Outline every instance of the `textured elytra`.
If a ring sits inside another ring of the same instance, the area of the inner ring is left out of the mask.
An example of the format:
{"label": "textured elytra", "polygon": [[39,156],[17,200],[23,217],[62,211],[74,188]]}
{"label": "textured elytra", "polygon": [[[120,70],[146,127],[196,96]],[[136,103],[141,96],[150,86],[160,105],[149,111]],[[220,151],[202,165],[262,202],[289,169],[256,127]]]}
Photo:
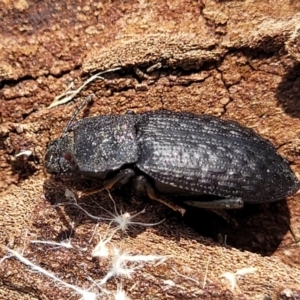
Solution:
{"label": "textured elytra", "polygon": [[297,191],[299,186],[298,180],[290,168],[288,162],[277,153],[275,147],[268,141],[259,136],[251,129],[246,128],[235,122],[223,120],[207,115],[198,116],[190,113],[175,113],[165,111],[143,114],[139,126],[140,135],[138,139],[140,155],[137,167],[156,181],[158,189],[161,183],[180,189],[182,193],[210,194],[225,197],[231,196],[240,197],[247,202],[256,202],[275,201],[283,198]]}
{"label": "textured elytra", "polygon": [[175,191],[183,196],[212,195],[226,198],[233,197],[241,197],[243,201],[255,203],[273,201],[282,199],[298,190],[299,183],[295,175],[291,170],[287,161],[279,155],[273,145],[250,129],[244,127],[235,122],[223,120],[207,115],[196,115],[189,113],[179,113],[167,111],[156,111],[137,115],[131,114],[123,115],[109,115],[83,119],[77,122],[66,136],[62,137],[49,146],[46,157],[47,171],[60,176],[81,176],[87,178],[109,179],[111,173],[116,173],[124,167],[134,169],[136,173],[145,174],[154,184],[159,192],[167,194]]}

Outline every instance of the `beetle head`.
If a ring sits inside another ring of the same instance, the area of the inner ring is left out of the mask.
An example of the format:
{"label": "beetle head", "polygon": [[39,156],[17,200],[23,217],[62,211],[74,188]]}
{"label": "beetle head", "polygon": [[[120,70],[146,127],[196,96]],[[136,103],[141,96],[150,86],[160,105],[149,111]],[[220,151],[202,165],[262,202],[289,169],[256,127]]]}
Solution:
{"label": "beetle head", "polygon": [[61,177],[71,177],[77,174],[78,166],[75,157],[73,153],[73,142],[71,136],[68,134],[66,134],[61,137],[57,139],[52,141],[48,146],[47,151],[45,157],[45,163],[46,171],[51,174],[60,176]]}

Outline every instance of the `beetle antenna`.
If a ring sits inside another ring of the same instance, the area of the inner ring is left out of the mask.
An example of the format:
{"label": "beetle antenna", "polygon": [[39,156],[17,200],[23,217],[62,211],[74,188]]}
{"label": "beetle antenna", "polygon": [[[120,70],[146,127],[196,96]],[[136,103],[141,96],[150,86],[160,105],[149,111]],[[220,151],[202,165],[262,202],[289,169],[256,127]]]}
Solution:
{"label": "beetle antenna", "polygon": [[73,114],[67,123],[67,124],[64,129],[62,133],[62,136],[67,132],[71,124],[74,120],[78,114],[83,108],[84,106],[92,100],[92,94],[91,94],[87,96],[78,107],[74,112]]}

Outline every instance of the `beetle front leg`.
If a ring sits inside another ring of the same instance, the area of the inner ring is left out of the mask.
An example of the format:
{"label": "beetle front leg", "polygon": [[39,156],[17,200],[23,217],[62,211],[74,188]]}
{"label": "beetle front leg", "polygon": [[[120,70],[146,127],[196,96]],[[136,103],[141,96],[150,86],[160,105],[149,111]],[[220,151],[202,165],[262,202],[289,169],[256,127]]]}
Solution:
{"label": "beetle front leg", "polygon": [[137,176],[134,181],[134,188],[137,192],[141,193],[146,193],[149,198],[153,200],[157,201],[165,205],[175,211],[181,212],[182,217],[185,213],[186,211],[187,210],[182,207],[178,205],[163,197],[157,195],[157,193],[155,189],[147,179],[143,176]]}
{"label": "beetle front leg", "polygon": [[131,169],[127,168],[129,169],[124,169],[120,171],[111,178],[104,181],[103,184],[103,188],[95,188],[91,190],[82,192],[79,193],[78,196],[80,198],[83,196],[90,196],[103,190],[104,189],[109,190],[113,188],[116,184],[119,184],[121,186],[125,185],[135,176],[135,172]]}
{"label": "beetle front leg", "polygon": [[135,174],[134,170],[127,168],[129,169],[124,169],[119,172],[111,178],[104,181],[103,183],[103,187],[108,190],[109,190],[114,187],[117,183],[121,185],[126,185],[135,175]]}

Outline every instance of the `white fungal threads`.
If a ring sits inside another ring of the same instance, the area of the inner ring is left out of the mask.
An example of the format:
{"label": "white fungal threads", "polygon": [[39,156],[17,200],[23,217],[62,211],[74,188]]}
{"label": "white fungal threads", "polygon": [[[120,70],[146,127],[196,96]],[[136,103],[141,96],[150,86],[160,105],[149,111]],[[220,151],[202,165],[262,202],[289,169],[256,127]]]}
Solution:
{"label": "white fungal threads", "polygon": [[65,197],[74,202],[66,203],[62,203],[58,204],[58,206],[67,205],[73,205],[80,209],[82,211],[89,217],[92,219],[99,221],[109,221],[109,227],[113,224],[117,224],[118,225],[114,228],[117,230],[126,231],[127,229],[130,225],[137,226],[153,226],[158,225],[164,221],[165,219],[162,220],[156,223],[149,223],[137,222],[131,221],[135,218],[140,214],[144,214],[146,211],[145,209],[133,215],[132,215],[128,212],[123,213],[119,213],[117,210],[116,204],[109,191],[107,190],[108,195],[112,202],[113,202],[115,214],[102,207],[98,206],[104,211],[111,216],[111,218],[105,217],[98,217],[91,214],[77,203],[77,200],[73,192],[68,189],[65,189]]}
{"label": "white fungal threads", "polygon": [[43,275],[53,280],[53,282],[58,283],[65,287],[74,291],[80,295],[82,300],[94,300],[97,298],[97,294],[93,292],[87,291],[89,290],[84,290],[80,288],[79,287],[68,283],[55,276],[54,274],[33,263],[24,257],[19,253],[18,252],[11,249],[7,248],[8,253],[19,260],[21,262],[29,267],[34,271]]}
{"label": "white fungal threads", "polygon": [[95,257],[108,257],[110,252],[108,247],[107,246],[107,242],[108,244],[111,240],[113,236],[116,231],[109,236],[105,239],[101,239],[103,238],[100,236],[100,240],[97,245],[96,245],[92,251],[92,256]]}
{"label": "white fungal threads", "polygon": [[[112,217],[110,218],[100,217],[94,216],[90,214],[78,204],[75,196],[70,190],[66,189],[64,194],[73,203],[65,203],[62,205],[74,205],[85,213],[91,218],[98,221],[109,221],[108,226],[104,233],[99,235],[99,241],[92,250],[89,243],[93,240],[93,236],[86,245],[82,248],[72,244],[71,237],[59,242],[40,239],[31,240],[30,244],[43,244],[45,247],[50,246],[47,251],[55,250],[54,253],[64,247],[66,251],[71,251],[70,256],[76,251],[86,252],[88,256],[92,256],[101,260],[105,259],[108,264],[107,272],[101,279],[92,279],[88,274],[86,277],[87,281],[92,282],[87,289],[82,289],[79,285],[71,284],[63,280],[50,271],[43,268],[39,265],[26,258],[24,254],[6,247],[8,255],[1,259],[0,263],[9,258],[15,258],[35,272],[40,274],[50,279],[56,285],[61,286],[74,292],[79,295],[81,300],[111,299],[120,300],[131,300],[125,291],[121,288],[122,284],[117,283],[117,291],[112,291],[105,289],[105,284],[112,278],[120,278],[125,277],[131,279],[133,275],[136,271],[141,269],[147,264],[154,264],[154,267],[159,264],[163,263],[169,257],[160,255],[131,254],[127,251],[121,251],[119,247],[122,241],[120,237],[115,235],[119,230],[123,231],[127,230],[129,225],[136,226],[152,226],[161,223],[161,222],[151,224],[131,221],[141,213],[145,213],[145,209],[133,215],[127,212],[123,213],[118,213],[115,202],[109,193],[110,198],[114,204],[114,214],[103,208],[102,209]],[[116,245],[111,245],[113,238]],[[92,235],[98,235],[97,233],[93,232]],[[74,228],[74,224],[72,224],[72,231]],[[75,258],[73,263],[77,264]],[[80,283],[85,286],[85,283]],[[114,223],[116,226],[112,227]]]}
{"label": "white fungal threads", "polygon": [[[64,248],[71,249],[75,249],[81,251],[87,251],[87,247],[82,248],[77,246],[75,246],[71,243],[72,239],[71,237],[72,233],[72,232],[69,234],[69,238],[66,239],[60,242],[51,241],[39,240],[35,240],[29,241],[33,244],[41,244],[55,246],[51,249]],[[72,224],[72,230],[74,229],[74,224]]]}
{"label": "white fungal threads", "polygon": [[231,272],[227,272],[223,273],[220,277],[227,279],[230,283],[232,292],[236,289],[238,289],[237,280],[239,278],[248,274],[252,274],[256,272],[257,270],[257,268],[253,267],[247,267],[237,270],[235,273]]}
{"label": "white fungal threads", "polygon": [[[136,269],[143,267],[143,263],[148,263],[156,261],[159,261],[159,263],[163,263],[167,259],[165,256],[153,255],[130,255],[125,253],[121,253],[118,249],[114,249],[114,254],[112,258],[112,264],[110,269],[104,278],[98,282],[93,280],[90,280],[98,286],[104,285],[109,279],[113,277],[124,276],[130,278]],[[70,289],[74,291],[81,296],[81,300],[96,300],[100,294],[86,290],[82,289],[75,285],[70,284],[62,280],[56,276],[52,273],[26,259],[22,254],[9,248],[7,248],[8,253],[13,257],[17,259],[22,263],[31,268],[31,270],[41,274],[53,280],[54,283],[60,284],[66,288]],[[122,289],[118,289],[117,292],[112,294],[115,300],[116,299],[122,300],[120,299],[128,300],[130,299]],[[134,267],[128,268],[126,267],[129,262],[134,263],[139,263],[141,264]],[[105,293],[111,293],[109,292],[105,290]]]}
{"label": "white fungal threads", "polygon": [[166,260],[166,256],[150,255],[130,255],[125,253],[121,253],[120,250],[115,248],[114,253],[112,259],[112,264],[110,269],[104,278],[100,281],[100,285],[102,285],[106,283],[108,279],[112,277],[123,276],[130,278],[134,271],[139,268],[143,265],[130,268],[127,268],[127,265],[129,262],[134,263],[140,263],[153,262],[158,260],[162,262]]}
{"label": "white fungal threads", "polygon": [[[70,259],[75,251],[86,251],[79,254],[88,257],[92,256],[101,263],[101,271],[105,270],[106,273],[99,278],[92,278],[87,273],[86,280],[78,284],[70,283],[63,280],[50,271],[43,268],[38,264],[34,263],[26,258],[24,254],[9,248],[7,248],[8,255],[4,257],[0,260],[0,265],[6,259],[11,258],[15,258],[35,272],[48,278],[56,285],[72,291],[72,297],[74,293],[79,296],[81,300],[113,299],[116,300],[131,300],[127,293],[131,293],[130,288],[126,287],[127,292],[122,287],[122,278],[136,279],[135,274],[139,270],[139,275],[146,273],[143,269],[146,265],[150,265],[154,267],[165,262],[170,256],[159,255],[153,254],[149,255],[139,254],[131,254],[135,250],[126,251],[123,244],[122,235],[115,235],[120,230],[127,230],[129,225],[135,226],[145,224],[140,222],[133,222],[132,219],[138,215],[146,212],[144,210],[132,216],[128,213],[118,213],[116,204],[110,194],[108,195],[114,204],[114,214],[105,209],[105,212],[110,214],[111,218],[107,218],[92,216],[77,204],[76,196],[70,191],[66,191],[66,196],[75,203],[75,206],[79,208],[94,219],[98,221],[109,221],[107,228],[101,233],[97,233],[95,229],[90,239],[82,249],[71,243],[71,237],[61,242],[41,240],[32,240],[31,243],[55,247],[51,247],[46,251],[56,250],[52,253],[56,253],[61,248],[65,248],[63,253],[70,253]],[[256,268],[251,267],[239,269],[235,272],[225,272],[221,276],[230,282],[232,292],[240,291],[239,287],[237,283],[239,278],[257,272]],[[176,278],[181,277],[182,279],[194,282],[196,288],[201,283],[195,278],[179,273],[173,266],[169,266],[176,276],[160,280],[165,289],[177,288],[181,289],[182,285],[176,283]],[[117,288],[113,290],[108,290],[106,283],[113,282],[111,278],[115,279]],[[202,287],[204,289],[206,282],[210,260],[209,257]],[[99,242],[92,248],[90,244],[94,236],[99,236]],[[79,264],[78,259],[72,259],[73,264]],[[63,205],[74,205],[74,203],[67,203]],[[82,260],[80,267],[84,266]],[[113,223],[117,226],[112,227]],[[98,228],[98,222],[95,228]]]}

